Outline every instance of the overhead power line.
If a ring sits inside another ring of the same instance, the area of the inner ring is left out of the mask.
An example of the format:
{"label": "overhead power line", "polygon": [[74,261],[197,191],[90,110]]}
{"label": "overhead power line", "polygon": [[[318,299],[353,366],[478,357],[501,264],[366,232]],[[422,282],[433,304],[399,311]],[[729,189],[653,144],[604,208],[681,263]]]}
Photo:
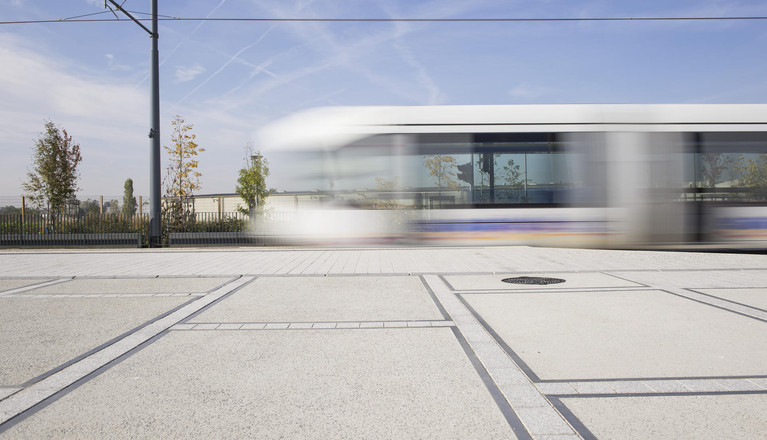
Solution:
{"label": "overhead power line", "polygon": [[[234,22],[379,22],[511,22],[615,22],[632,21],[637,22],[666,21],[732,21],[767,20],[767,16],[732,16],[710,17],[571,17],[549,18],[230,18],[204,18],[161,16],[157,21]],[[112,18],[108,19],[86,19],[81,17],[97,14],[87,14],[82,16],[60,19],[38,20],[0,21],[0,25],[24,24],[61,23],[106,22],[116,22],[129,21]],[[142,18],[138,21],[149,21],[149,18]],[[146,13],[134,12],[142,15]]]}

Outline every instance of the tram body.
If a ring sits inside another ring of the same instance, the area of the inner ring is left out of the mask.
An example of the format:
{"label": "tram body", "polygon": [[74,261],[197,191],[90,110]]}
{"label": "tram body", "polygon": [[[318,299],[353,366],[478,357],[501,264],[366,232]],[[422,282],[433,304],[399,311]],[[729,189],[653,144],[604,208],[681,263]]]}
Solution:
{"label": "tram body", "polygon": [[748,248],[767,248],[767,105],[542,105],[522,106],[337,107],[310,110],[271,124],[261,132],[259,142],[272,162],[316,194],[316,203],[295,209],[291,217],[267,226],[268,233],[294,243],[483,245],[492,244],[614,248],[701,246]]}

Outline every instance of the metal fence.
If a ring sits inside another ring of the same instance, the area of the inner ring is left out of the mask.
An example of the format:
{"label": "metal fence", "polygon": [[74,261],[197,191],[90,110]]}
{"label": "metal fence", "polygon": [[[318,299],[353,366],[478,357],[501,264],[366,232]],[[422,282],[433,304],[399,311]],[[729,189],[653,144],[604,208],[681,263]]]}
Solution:
{"label": "metal fence", "polygon": [[86,215],[62,215],[34,213],[30,213],[22,215],[0,215],[0,246],[83,246],[102,245],[113,246],[118,245],[139,247],[143,245],[144,237],[148,232],[149,220],[148,215],[137,215],[129,216],[118,214]]}
{"label": "metal fence", "polygon": [[[149,233],[149,214],[126,215],[122,214],[79,215],[58,215],[46,213],[28,213],[24,215],[0,215],[0,247],[53,246],[147,246]],[[179,245],[218,244],[264,244],[263,238],[254,232],[248,215],[239,213],[217,213],[204,212],[185,215],[183,219],[165,215],[163,219],[163,243],[168,246]]]}

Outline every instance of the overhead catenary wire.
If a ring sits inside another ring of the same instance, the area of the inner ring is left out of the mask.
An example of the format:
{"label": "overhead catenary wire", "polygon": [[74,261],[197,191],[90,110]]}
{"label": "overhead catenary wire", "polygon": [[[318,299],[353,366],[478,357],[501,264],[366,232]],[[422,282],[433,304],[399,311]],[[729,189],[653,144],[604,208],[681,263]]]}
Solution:
{"label": "overhead catenary wire", "polygon": [[[728,16],[672,17],[563,17],[541,18],[516,18],[510,17],[480,18],[302,18],[298,17],[292,18],[272,18],[238,17],[208,18],[161,16],[157,21],[185,21],[208,22],[359,22],[433,22],[437,23],[464,22],[470,23],[475,22],[621,22],[628,21],[641,22],[664,21],[736,21],[767,20],[767,16]],[[0,25],[24,24],[106,22],[118,22],[129,21],[122,19],[91,19],[72,17],[73,18],[38,20],[0,21]],[[149,18],[137,19],[143,21],[149,21]],[[135,12],[143,15],[147,13]]]}

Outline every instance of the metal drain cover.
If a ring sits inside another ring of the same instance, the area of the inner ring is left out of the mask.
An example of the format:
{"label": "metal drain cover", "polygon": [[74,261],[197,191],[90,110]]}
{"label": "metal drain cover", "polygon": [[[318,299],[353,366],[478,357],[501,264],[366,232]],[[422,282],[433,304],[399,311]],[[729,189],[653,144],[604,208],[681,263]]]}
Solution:
{"label": "metal drain cover", "polygon": [[539,277],[535,277],[521,276],[523,277],[506,278],[501,281],[508,283],[516,284],[537,285],[541,285],[558,284],[566,281],[563,279],[555,278]]}

